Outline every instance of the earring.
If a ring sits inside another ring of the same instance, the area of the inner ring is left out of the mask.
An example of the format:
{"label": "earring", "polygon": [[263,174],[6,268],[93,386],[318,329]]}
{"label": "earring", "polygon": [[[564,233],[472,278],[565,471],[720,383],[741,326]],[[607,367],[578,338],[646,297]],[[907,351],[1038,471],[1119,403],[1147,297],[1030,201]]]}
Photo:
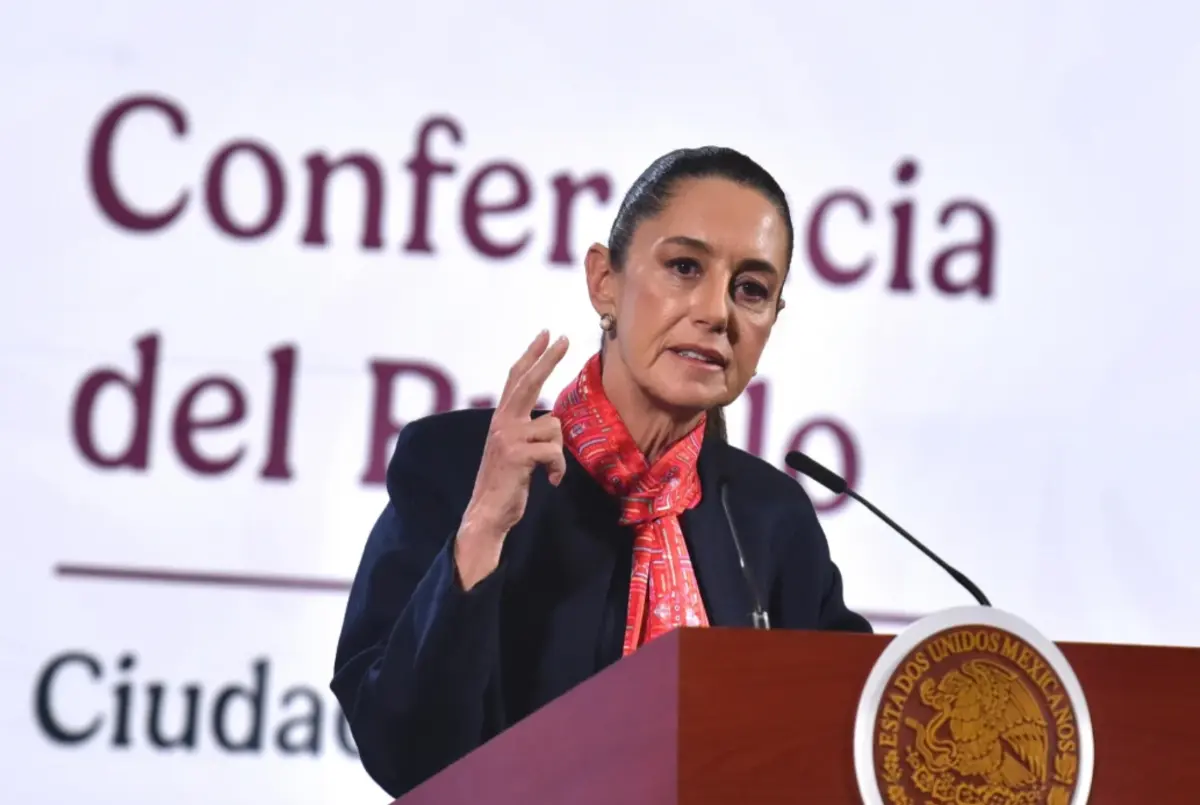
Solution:
{"label": "earring", "polygon": [[599,324],[601,329],[606,332],[611,332],[615,323],[614,317],[609,312],[601,315]]}

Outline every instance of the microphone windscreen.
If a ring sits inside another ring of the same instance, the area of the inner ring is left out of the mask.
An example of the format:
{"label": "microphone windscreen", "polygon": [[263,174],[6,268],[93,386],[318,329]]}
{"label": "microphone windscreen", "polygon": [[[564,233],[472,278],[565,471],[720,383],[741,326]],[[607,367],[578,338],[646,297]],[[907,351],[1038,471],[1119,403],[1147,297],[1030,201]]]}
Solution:
{"label": "microphone windscreen", "polygon": [[785,458],[786,464],[792,469],[812,479],[836,494],[844,494],[848,486],[845,479],[799,451],[790,451]]}

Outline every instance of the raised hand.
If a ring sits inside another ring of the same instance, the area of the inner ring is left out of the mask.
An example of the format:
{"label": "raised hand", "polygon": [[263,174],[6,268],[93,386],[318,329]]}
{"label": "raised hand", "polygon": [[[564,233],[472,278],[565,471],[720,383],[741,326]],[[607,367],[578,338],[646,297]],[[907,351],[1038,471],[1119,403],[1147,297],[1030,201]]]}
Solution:
{"label": "raised hand", "polygon": [[532,475],[538,465],[546,468],[550,482],[557,486],[565,471],[561,426],[558,418],[548,415],[531,417],[544,383],[568,350],[568,340],[562,336],[551,344],[548,333],[543,331],[533,341],[511,369],[494,414],[474,488],[457,537],[455,556],[461,582],[468,589],[496,568],[505,536],[524,514]]}

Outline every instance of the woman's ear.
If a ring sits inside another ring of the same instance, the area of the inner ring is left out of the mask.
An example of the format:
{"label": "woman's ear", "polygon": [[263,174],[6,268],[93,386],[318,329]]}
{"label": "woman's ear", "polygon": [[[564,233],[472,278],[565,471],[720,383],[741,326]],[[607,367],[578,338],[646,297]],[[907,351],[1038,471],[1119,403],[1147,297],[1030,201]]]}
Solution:
{"label": "woman's ear", "polygon": [[588,250],[585,259],[585,270],[589,296],[593,307],[598,316],[606,314],[616,317],[617,283],[617,272],[613,269],[609,248],[595,242]]}

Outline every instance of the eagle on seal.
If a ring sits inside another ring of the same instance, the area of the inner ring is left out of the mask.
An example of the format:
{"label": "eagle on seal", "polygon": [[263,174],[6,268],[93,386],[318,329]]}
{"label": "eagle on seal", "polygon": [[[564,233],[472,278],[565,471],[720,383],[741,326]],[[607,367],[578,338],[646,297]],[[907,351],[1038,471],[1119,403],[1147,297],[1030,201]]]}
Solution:
{"label": "eagle on seal", "polygon": [[990,660],[977,658],[966,661],[959,669],[949,671],[939,682],[927,678],[920,687],[921,701],[937,712],[925,726],[911,717],[905,721],[915,732],[915,747],[935,774],[952,770],[965,777],[982,777],[990,784],[1014,790],[1045,784],[1048,765],[1048,729],[1046,720],[1030,691],[1016,673]]}

